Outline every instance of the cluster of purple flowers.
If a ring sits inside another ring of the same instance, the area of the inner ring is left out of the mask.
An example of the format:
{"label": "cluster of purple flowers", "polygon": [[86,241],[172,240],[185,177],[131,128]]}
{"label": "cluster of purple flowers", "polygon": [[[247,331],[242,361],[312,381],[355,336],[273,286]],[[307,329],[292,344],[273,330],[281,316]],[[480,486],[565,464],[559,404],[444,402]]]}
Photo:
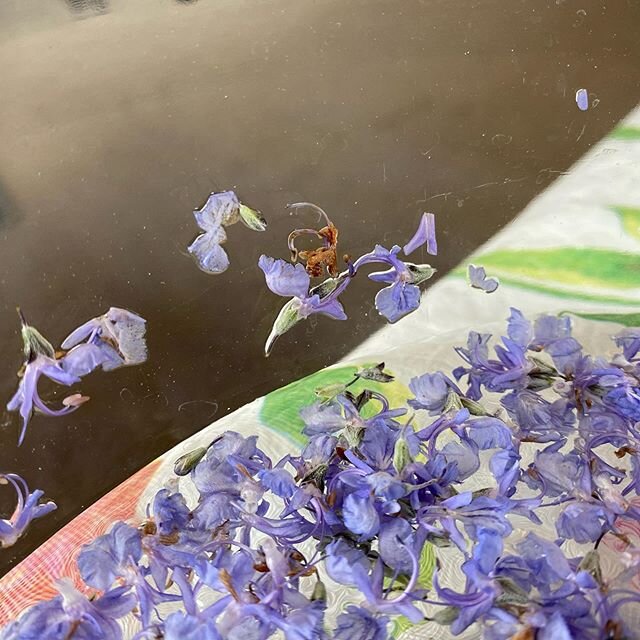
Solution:
{"label": "cluster of purple flowers", "polygon": [[[640,602],[640,592],[629,586],[640,570],[640,552],[625,536],[625,522],[640,520],[637,497],[640,474],[640,329],[626,329],[614,339],[621,351],[611,359],[590,357],[572,336],[568,317],[542,316],[532,323],[514,308],[508,321],[507,335],[490,352],[490,335],[471,332],[466,347],[457,349],[465,364],[450,375],[437,371],[413,378],[409,407],[392,407],[385,395],[367,388],[368,380],[390,381],[382,366],[360,371],[356,383],[346,384],[301,411],[307,443],[299,453],[274,462],[257,445],[257,438],[228,432],[176,461],[176,473],[197,488],[197,500],[188,501],[175,480],[156,494],[145,521],[135,527],[122,522],[81,550],[77,563],[87,588],[83,593],[62,581],[58,598],[35,605],[0,633],[2,640],[122,638],[121,618],[136,622],[135,639],[196,640],[266,639],[279,634],[288,640],[383,640],[390,637],[393,616],[405,616],[412,624],[447,625],[455,636],[475,624],[488,640],[623,640],[634,637],[629,621]],[[625,544],[624,566],[609,576],[600,566],[601,541],[608,535]],[[353,603],[333,618],[326,614],[331,604],[330,587],[336,584],[353,589]],[[432,576],[423,576],[422,559],[431,548],[438,556]],[[545,513],[554,513],[554,535],[543,534]],[[446,563],[458,555],[457,569],[445,571]],[[459,576],[455,585],[448,582],[452,571]],[[293,266],[288,283],[297,278]]]}

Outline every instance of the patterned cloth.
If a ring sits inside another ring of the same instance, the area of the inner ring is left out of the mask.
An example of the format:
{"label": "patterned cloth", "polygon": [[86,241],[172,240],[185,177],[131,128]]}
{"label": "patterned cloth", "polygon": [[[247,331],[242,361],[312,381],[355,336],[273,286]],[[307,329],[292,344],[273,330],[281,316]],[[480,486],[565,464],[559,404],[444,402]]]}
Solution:
{"label": "patterned cloth", "polygon": [[[468,288],[465,263],[429,289],[419,310],[396,325],[387,326],[372,336],[340,363],[280,389],[215,422],[147,466],[82,513],[0,580],[0,626],[28,606],[54,594],[53,580],[68,575],[81,585],[74,561],[81,545],[108,530],[114,520],[140,521],[151,496],[172,477],[173,461],[185,452],[211,442],[215,435],[229,429],[257,435],[268,454],[278,457],[304,441],[297,409],[314,401],[314,388],[350,379],[357,366],[385,361],[398,380],[383,390],[397,402],[408,398],[407,381],[414,375],[430,370],[449,369],[458,363],[451,347],[465,343],[467,329],[502,331],[511,305],[532,316],[544,311],[567,312],[575,315],[576,335],[590,351],[611,352],[609,337],[623,326],[640,326],[640,185],[637,168],[640,157],[640,109],[636,110],[617,128],[512,222],[471,257],[471,262],[485,266],[489,275],[500,277],[501,287],[491,296]],[[397,620],[393,634],[404,638],[425,637]],[[347,592],[336,592],[330,605],[338,607],[350,597]],[[444,629],[431,636],[446,638]],[[479,637],[476,629],[464,637]]]}

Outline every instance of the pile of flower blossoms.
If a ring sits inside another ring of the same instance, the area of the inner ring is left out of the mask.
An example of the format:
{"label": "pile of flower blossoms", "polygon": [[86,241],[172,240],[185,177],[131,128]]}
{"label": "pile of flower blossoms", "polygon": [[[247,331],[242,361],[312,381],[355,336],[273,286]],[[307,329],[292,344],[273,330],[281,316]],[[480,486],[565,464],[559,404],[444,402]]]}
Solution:
{"label": "pile of flower blossoms", "polygon": [[[135,619],[136,640],[254,640],[278,637],[288,640],[383,640],[391,636],[393,620],[406,619],[430,637],[444,624],[454,636],[470,628],[489,640],[621,640],[635,637],[631,626],[640,598],[633,582],[640,568],[640,551],[625,534],[640,517],[638,502],[640,427],[640,329],[626,329],[614,339],[620,351],[611,359],[589,356],[572,336],[568,317],[542,316],[532,323],[514,308],[500,344],[490,347],[490,335],[471,332],[466,346],[456,349],[464,363],[450,375],[434,371],[411,379],[409,407],[392,407],[384,394],[367,389],[368,381],[392,381],[383,365],[359,371],[356,380],[346,380],[300,412],[308,442],[298,453],[274,462],[258,446],[257,438],[228,432],[176,461],[176,478],[153,498],[144,523],[116,523],[110,532],[82,548],[77,563],[86,587],[78,592],[69,581],[59,582],[60,596],[34,606],[0,633],[1,639],[121,639],[121,621]],[[599,560],[605,538],[614,539],[620,550],[616,572],[605,572]],[[327,615],[337,584],[350,589],[350,604],[335,615]],[[437,559],[428,581],[422,577],[424,550],[434,551]],[[185,497],[192,486],[198,491],[195,502]]]}

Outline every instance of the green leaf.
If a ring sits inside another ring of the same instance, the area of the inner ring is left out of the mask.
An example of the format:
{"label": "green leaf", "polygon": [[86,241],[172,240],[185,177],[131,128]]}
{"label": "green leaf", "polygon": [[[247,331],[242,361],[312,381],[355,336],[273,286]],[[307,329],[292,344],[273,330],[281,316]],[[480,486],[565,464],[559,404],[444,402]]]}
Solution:
{"label": "green leaf", "polygon": [[569,314],[584,318],[588,320],[610,322],[620,324],[627,327],[640,327],[640,312],[623,314],[617,313],[588,313],[572,311],[563,311],[562,314]]}
{"label": "green leaf", "polygon": [[241,220],[249,229],[260,232],[265,231],[267,227],[267,223],[260,211],[252,209],[244,204],[240,204],[239,209],[239,213]]}
{"label": "green leaf", "polygon": [[[307,438],[301,432],[304,425],[299,415],[300,409],[319,400],[315,390],[332,385],[350,382],[358,370],[354,365],[322,370],[270,393],[265,397],[261,410],[261,419],[266,426],[288,437],[293,441],[300,444],[306,442]],[[350,387],[356,391],[360,389],[368,388],[379,392],[386,396],[392,406],[403,406],[412,394],[406,386],[396,380],[389,383],[383,383],[359,380]],[[362,414],[366,416],[372,416],[378,409],[377,403],[372,403],[364,408]],[[375,366],[376,363],[368,363],[362,366]]]}
{"label": "green leaf", "polygon": [[619,217],[625,232],[635,238],[640,239],[640,208],[625,206],[612,206],[612,210],[617,213]]}
{"label": "green leaf", "polygon": [[620,125],[611,132],[609,137],[620,140],[631,141],[640,141],[640,127],[624,125]]}

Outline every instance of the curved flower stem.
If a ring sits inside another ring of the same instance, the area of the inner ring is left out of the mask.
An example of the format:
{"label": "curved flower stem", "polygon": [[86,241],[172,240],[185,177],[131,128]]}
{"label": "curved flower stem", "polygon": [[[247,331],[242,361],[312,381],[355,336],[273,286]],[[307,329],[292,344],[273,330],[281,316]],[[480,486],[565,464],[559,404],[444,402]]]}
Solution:
{"label": "curved flower stem", "polygon": [[309,202],[300,202],[287,205],[287,208],[295,209],[302,208],[310,208],[314,210],[318,213],[324,218],[327,225],[331,225],[332,223],[325,211],[319,206]]}

